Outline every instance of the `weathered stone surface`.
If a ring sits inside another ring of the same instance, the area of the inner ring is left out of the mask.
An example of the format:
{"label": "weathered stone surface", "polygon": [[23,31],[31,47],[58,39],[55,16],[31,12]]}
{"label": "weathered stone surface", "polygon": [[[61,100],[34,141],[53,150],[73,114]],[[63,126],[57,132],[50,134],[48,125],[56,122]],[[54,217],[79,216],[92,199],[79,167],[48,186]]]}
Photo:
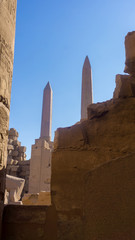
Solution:
{"label": "weathered stone surface", "polygon": [[13,145],[9,145],[8,143],[7,149],[9,150],[13,150],[14,149]]}
{"label": "weathered stone surface", "polygon": [[11,128],[8,133],[9,136],[17,136],[18,138],[19,135],[15,128]]}
{"label": "weathered stone surface", "polygon": [[[21,144],[22,143],[17,140],[14,140],[12,143],[12,145],[16,146],[20,146]],[[25,146],[25,148],[26,148],[26,147]],[[25,151],[26,151],[26,150],[25,149]]]}
{"label": "weathered stone surface", "polygon": [[22,146],[19,146],[18,149],[19,152],[24,153],[26,152],[26,147]]}
{"label": "weathered stone surface", "polygon": [[135,97],[135,75],[134,77],[129,75],[122,75],[118,74],[117,76],[116,74],[116,86],[113,96],[113,98],[118,98],[131,97]]}
{"label": "weathered stone surface", "polygon": [[126,54],[125,69],[124,71],[127,73],[135,75],[135,31],[131,32],[130,32],[126,35],[125,40],[125,48]]}
{"label": "weathered stone surface", "polygon": [[8,138],[16,141],[18,137],[16,136],[9,135]]}
{"label": "weathered stone surface", "polygon": [[6,175],[6,189],[9,194],[9,202],[10,204],[14,204],[16,203],[20,200],[22,191],[24,186],[25,180],[23,179],[8,175]]}
{"label": "weathered stone surface", "polygon": [[[10,137],[8,140],[8,145],[7,149],[8,153],[8,161],[7,170],[7,174],[21,178],[24,178],[25,180],[25,184],[24,189],[22,195],[28,192],[29,177],[30,161],[25,161],[26,159],[26,155],[25,150],[26,152],[26,147],[20,145],[22,144],[17,140],[19,135],[15,128],[11,128],[9,131]],[[16,140],[13,139],[16,138]]]}
{"label": "weathered stone surface", "polygon": [[18,151],[12,151],[12,155],[13,157],[17,157],[19,155]]}
{"label": "weathered stone surface", "polygon": [[4,200],[5,180],[5,169],[7,161],[7,134],[9,117],[10,99],[11,89],[12,77],[13,69],[14,47],[15,32],[16,10],[16,5],[17,1],[15,0],[10,0],[4,1],[6,0],[1,0],[0,3],[0,236],[1,234],[1,221],[3,204]]}
{"label": "weathered stone surface", "polygon": [[30,239],[35,240],[41,239],[39,240],[57,240],[57,217],[55,209],[53,206],[48,207],[44,206],[14,206],[8,205],[4,208],[3,223],[3,231],[2,240],[26,240]]}
{"label": "weathered stone surface", "polygon": [[51,204],[51,196],[50,192],[45,192],[45,191],[43,192],[32,194],[29,193],[24,195],[24,197],[22,199],[23,205],[40,205],[44,206],[42,205],[50,206]]}
{"label": "weathered stone surface", "polygon": [[[69,239],[89,240],[92,239],[110,239],[114,240],[121,239],[127,240],[134,239],[135,235],[133,224],[130,219],[134,201],[134,181],[133,177],[135,173],[134,159],[135,139],[135,98],[120,98],[118,99],[113,99],[104,103],[94,104],[90,105],[88,109],[88,120],[82,122],[69,128],[62,129],[58,129],[55,136],[55,149],[53,153],[52,160],[52,201],[55,205],[58,216],[58,240]],[[132,219],[135,219],[135,214],[133,209]],[[126,203],[131,202],[131,207]],[[92,179],[94,173],[94,184]],[[118,167],[120,171],[116,172]],[[123,189],[123,182],[125,187]],[[130,162],[128,167],[128,162]]]}
{"label": "weathered stone surface", "polygon": [[53,149],[49,148],[49,143],[45,140],[41,138],[37,140],[36,140],[34,145],[32,145],[32,149],[30,165],[30,170],[29,189],[29,193],[38,193],[42,191],[50,191],[50,181],[49,182],[48,179],[50,180],[51,177],[51,156],[52,150]]}

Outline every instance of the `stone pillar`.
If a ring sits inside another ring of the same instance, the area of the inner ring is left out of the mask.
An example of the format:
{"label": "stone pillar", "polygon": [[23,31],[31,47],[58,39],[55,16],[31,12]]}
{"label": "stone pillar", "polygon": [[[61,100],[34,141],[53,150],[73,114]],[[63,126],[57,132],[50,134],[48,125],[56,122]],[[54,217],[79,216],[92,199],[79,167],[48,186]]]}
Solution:
{"label": "stone pillar", "polygon": [[11,88],[12,78],[13,68],[14,48],[15,32],[16,14],[16,10],[17,0],[0,0],[0,232],[1,230],[1,222],[3,206],[4,199],[5,183],[5,171],[7,159],[7,145],[8,135],[7,133],[9,121],[10,103]]}
{"label": "stone pillar", "polygon": [[52,140],[51,139],[51,133],[52,117],[52,91],[49,81],[44,89],[43,98],[42,116],[41,129],[41,133],[40,137],[46,139],[48,141]]}
{"label": "stone pillar", "polygon": [[33,145],[32,146],[31,154],[30,167],[29,189],[29,193],[38,193],[42,191],[50,191],[51,172],[51,157],[52,151],[51,146],[51,142],[48,143],[47,141],[41,138],[35,140],[35,144]]}
{"label": "stone pillar", "polygon": [[88,56],[86,56],[83,67],[82,74],[82,86],[81,103],[81,120],[86,119],[87,119],[87,109],[88,105],[89,105],[93,102],[92,85],[92,74],[91,67]]}

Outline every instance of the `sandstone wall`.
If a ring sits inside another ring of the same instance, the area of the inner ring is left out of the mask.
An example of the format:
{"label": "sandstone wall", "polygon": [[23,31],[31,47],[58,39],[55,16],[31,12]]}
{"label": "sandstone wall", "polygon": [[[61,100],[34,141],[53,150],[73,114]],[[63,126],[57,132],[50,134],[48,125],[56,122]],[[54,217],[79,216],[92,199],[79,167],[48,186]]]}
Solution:
{"label": "sandstone wall", "polygon": [[36,206],[17,206],[9,205],[4,208],[3,223],[3,233],[2,240],[26,240],[30,239],[35,240],[56,240],[57,233],[56,220],[56,213],[54,207]]}
{"label": "sandstone wall", "polygon": [[5,170],[7,158],[7,135],[9,116],[10,100],[11,88],[12,78],[13,68],[14,48],[15,30],[16,12],[16,8],[17,0],[1,0],[0,3],[0,233],[1,231],[1,217],[3,205],[4,198],[5,180]]}
{"label": "sandstone wall", "polygon": [[56,208],[58,215],[58,240],[87,239],[93,240],[104,239],[104,240],[111,239],[134,239],[135,235],[133,224],[129,216],[132,214],[132,219],[135,220],[134,203],[135,198],[134,187],[134,183],[135,167],[134,163],[135,141],[135,98],[125,98],[113,99],[104,103],[92,104],[88,109],[88,120],[82,122],[71,127],[57,130],[54,143],[54,152],[52,158],[52,201]]}

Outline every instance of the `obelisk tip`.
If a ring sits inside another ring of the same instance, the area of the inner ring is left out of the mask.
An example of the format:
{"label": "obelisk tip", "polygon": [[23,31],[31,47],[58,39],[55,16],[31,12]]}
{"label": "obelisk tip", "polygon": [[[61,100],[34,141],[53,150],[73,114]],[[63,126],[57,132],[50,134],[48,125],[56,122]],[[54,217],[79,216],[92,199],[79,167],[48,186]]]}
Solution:
{"label": "obelisk tip", "polygon": [[51,84],[50,86],[49,80],[47,84],[46,83],[45,89],[51,89]]}
{"label": "obelisk tip", "polygon": [[85,59],[83,67],[90,67],[91,69],[91,66],[88,56],[86,56]]}

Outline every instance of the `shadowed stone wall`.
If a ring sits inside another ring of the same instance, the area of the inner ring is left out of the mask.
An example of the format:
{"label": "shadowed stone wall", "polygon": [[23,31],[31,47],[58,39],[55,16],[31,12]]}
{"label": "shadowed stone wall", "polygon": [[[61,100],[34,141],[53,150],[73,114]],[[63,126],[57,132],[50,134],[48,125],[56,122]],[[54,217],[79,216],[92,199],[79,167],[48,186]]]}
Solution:
{"label": "shadowed stone wall", "polygon": [[7,159],[7,145],[8,135],[7,133],[9,121],[10,101],[11,89],[12,77],[13,69],[14,47],[15,32],[16,12],[16,8],[17,0],[0,0],[0,232],[1,230],[1,217],[3,205],[4,198],[5,182],[5,170]]}
{"label": "shadowed stone wall", "polygon": [[3,235],[2,240],[26,240],[30,239],[35,240],[56,240],[57,235],[56,216],[56,212],[54,207],[50,206],[51,207],[39,206],[19,206],[9,205],[4,208],[3,223]]}

